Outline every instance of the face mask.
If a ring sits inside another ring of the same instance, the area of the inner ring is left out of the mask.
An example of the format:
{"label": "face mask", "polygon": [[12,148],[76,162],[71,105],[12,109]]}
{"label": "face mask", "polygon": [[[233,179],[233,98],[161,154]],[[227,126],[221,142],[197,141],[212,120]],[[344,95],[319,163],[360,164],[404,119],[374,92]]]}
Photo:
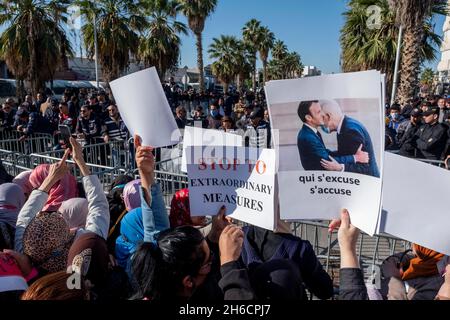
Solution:
{"label": "face mask", "polygon": [[210,112],[212,117],[217,117],[219,115],[219,111],[217,110],[211,110],[211,112]]}
{"label": "face mask", "polygon": [[330,129],[324,125],[321,125],[321,130],[326,133],[329,134],[331,133]]}
{"label": "face mask", "polygon": [[391,113],[391,117],[393,120],[397,120],[398,118],[398,114],[397,113],[393,113],[392,115]]}

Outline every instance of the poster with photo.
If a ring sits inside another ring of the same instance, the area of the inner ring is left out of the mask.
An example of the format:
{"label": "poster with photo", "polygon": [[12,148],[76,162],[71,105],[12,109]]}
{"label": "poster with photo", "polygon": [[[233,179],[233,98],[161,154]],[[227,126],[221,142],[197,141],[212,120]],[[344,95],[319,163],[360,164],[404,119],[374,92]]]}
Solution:
{"label": "poster with photo", "polygon": [[341,208],[347,208],[351,215],[353,224],[369,234],[375,234],[380,209],[382,160],[384,143],[383,136],[384,116],[382,91],[379,84],[384,85],[382,75],[376,70],[356,73],[338,74],[315,77],[270,82],[266,87],[266,92],[272,129],[278,137],[275,147],[278,153],[278,178],[281,219],[290,220],[313,219],[332,219],[338,217]]}

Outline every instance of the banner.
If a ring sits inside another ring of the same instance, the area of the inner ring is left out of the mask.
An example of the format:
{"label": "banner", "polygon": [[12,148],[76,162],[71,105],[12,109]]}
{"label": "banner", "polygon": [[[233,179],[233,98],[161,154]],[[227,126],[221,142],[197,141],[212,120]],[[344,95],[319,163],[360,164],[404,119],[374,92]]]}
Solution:
{"label": "banner", "polygon": [[198,216],[217,215],[222,205],[226,206],[228,215],[232,218],[270,230],[274,230],[276,226],[274,205],[275,201],[275,150],[238,147],[226,147],[222,146],[208,147],[190,147],[186,149],[189,184],[189,193],[191,216]]}
{"label": "banner", "polygon": [[278,178],[281,219],[293,221],[303,219],[333,219],[339,217],[340,209],[345,208],[349,210],[354,225],[372,236],[376,232],[381,200],[381,188],[382,156],[384,149],[384,114],[381,88],[384,84],[381,74],[375,71],[330,75],[290,80],[272,81],[265,87],[272,130],[280,136],[275,146],[279,156],[279,169]]}
{"label": "banner", "polygon": [[143,145],[151,146],[155,148],[169,146],[179,143],[181,136],[164,92],[156,70],[153,66],[152,68],[131,74],[111,82],[110,85],[121,116],[131,135],[137,134],[141,136]]}

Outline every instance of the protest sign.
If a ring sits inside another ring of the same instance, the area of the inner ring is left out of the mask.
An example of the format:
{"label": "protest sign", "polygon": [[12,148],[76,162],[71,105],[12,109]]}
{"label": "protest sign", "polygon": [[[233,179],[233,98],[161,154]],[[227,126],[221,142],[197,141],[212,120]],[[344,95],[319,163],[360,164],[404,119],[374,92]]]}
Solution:
{"label": "protest sign", "polygon": [[141,136],[143,145],[151,146],[156,148],[178,144],[181,136],[159,79],[156,69],[153,67],[126,76],[109,83],[122,118],[131,135],[138,134]]}
{"label": "protest sign", "polygon": [[183,139],[182,161],[181,168],[182,173],[187,171],[186,148],[190,146],[239,146],[237,147],[243,146],[243,141],[242,136],[237,134],[227,133],[222,131],[207,129],[196,127],[191,127],[187,126],[184,130]]}
{"label": "protest sign", "polygon": [[281,219],[291,220],[310,219],[329,219],[338,218],[341,208],[347,208],[351,215],[353,224],[369,234],[375,234],[378,219],[381,199],[381,157],[384,145],[383,140],[384,113],[382,107],[382,91],[379,84],[384,85],[382,76],[376,71],[331,75],[290,80],[272,81],[265,88],[272,128],[280,136],[275,146],[279,155],[279,171],[278,176]]}
{"label": "protest sign", "polygon": [[383,182],[383,211],[380,221],[380,231],[404,239],[445,254],[450,255],[450,224],[448,204],[446,199],[450,185],[450,171],[415,160],[386,152]]}
{"label": "protest sign", "polygon": [[275,212],[274,208],[275,186],[275,150],[238,147],[226,147],[222,146],[210,147],[190,147],[186,149],[188,163],[189,191],[190,207],[192,216],[216,215],[223,204],[227,207],[227,212],[231,218],[246,222],[270,230],[275,230]]}

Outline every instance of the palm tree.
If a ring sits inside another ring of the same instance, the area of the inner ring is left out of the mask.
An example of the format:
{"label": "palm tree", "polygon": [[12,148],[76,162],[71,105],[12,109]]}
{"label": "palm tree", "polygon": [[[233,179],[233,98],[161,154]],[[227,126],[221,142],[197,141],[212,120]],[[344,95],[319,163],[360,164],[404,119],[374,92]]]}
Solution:
{"label": "palm tree", "polygon": [[247,46],[251,56],[250,61],[253,66],[252,70],[253,74],[252,82],[253,92],[256,92],[256,62],[257,58],[256,56],[261,38],[261,22],[255,19],[252,19],[245,24],[242,30],[244,40]]}
{"label": "palm tree", "polygon": [[238,88],[238,92],[242,92],[245,81],[247,80],[252,72],[252,68],[253,66],[251,62],[252,61],[252,57],[245,42],[240,40],[236,49],[235,55],[236,61],[236,67],[238,72],[237,76]]}
{"label": "palm tree", "polygon": [[272,50],[272,55],[275,61],[276,60],[280,60],[284,58],[288,53],[288,49],[284,42],[280,40],[276,40],[274,43]]}
{"label": "palm tree", "polygon": [[32,94],[35,94],[45,88],[45,82],[52,79],[53,75],[62,62],[61,55],[62,52],[72,54],[72,49],[70,43],[67,38],[63,28],[65,13],[62,6],[59,15],[60,19],[56,20],[54,14],[54,9],[59,1],[14,0],[0,3],[0,26],[6,27],[0,37],[0,58],[4,59],[8,67],[14,74],[19,83],[27,79],[30,83]]}
{"label": "palm tree", "polygon": [[[398,29],[395,24],[395,13],[390,9],[388,0],[351,0],[348,5],[349,9],[344,14],[345,20],[345,24],[341,31],[341,36],[340,40],[342,49],[341,66],[344,72],[349,72],[365,70],[376,69],[386,74],[386,79],[388,91],[392,86],[397,45]],[[434,33],[431,21],[432,14],[430,15],[424,23],[425,34],[421,42],[419,56],[420,62],[435,60],[437,52],[435,48],[440,46],[442,40],[441,37]],[[375,5],[381,8],[381,18],[382,22],[379,29],[369,29],[367,23],[367,7]],[[432,12],[434,14],[439,12],[440,8],[434,6]]]}
{"label": "palm tree", "polygon": [[161,79],[164,79],[167,70],[176,66],[179,58],[181,41],[179,34],[187,34],[187,30],[186,25],[176,20],[178,9],[175,2],[171,1],[160,1],[156,5],[154,0],[147,0],[141,4],[147,5],[144,12],[148,18],[148,24],[144,35],[141,39],[139,47],[138,58],[143,61],[146,66],[156,66]]}
{"label": "palm tree", "polygon": [[434,71],[430,68],[425,68],[422,72],[420,82],[425,85],[431,86],[433,83],[435,75]]}
{"label": "palm tree", "polygon": [[270,61],[268,65],[268,77],[272,80],[286,79],[290,79],[300,77],[303,71],[303,66],[300,55],[296,52],[287,52],[287,47],[285,52],[282,56],[277,55],[277,57]]}
{"label": "palm tree", "polygon": [[418,86],[418,76],[420,71],[420,67],[422,62],[420,53],[425,34],[425,29],[424,25],[429,17],[433,15],[433,10],[446,15],[447,4],[447,0],[420,0],[422,1],[411,0],[395,1],[389,0],[392,11],[396,13],[396,22],[404,28],[404,34],[401,69],[400,82],[398,93],[398,99],[401,104],[405,104],[410,99],[414,97]]}
{"label": "palm tree", "polygon": [[204,93],[205,89],[203,57],[202,34],[205,26],[205,22],[207,18],[215,9],[217,5],[217,0],[178,0],[178,2],[184,15],[187,17],[188,21],[189,28],[192,30],[196,37],[197,55],[197,59],[198,67],[200,75],[200,91]]}
{"label": "palm tree", "polygon": [[81,6],[81,12],[85,16],[86,22],[81,29],[88,56],[92,58],[95,54],[94,31],[93,21],[95,16],[97,24],[98,44],[98,59],[101,66],[104,79],[107,83],[119,77],[129,65],[131,55],[137,56],[139,45],[139,37],[138,32],[142,32],[146,25],[146,19],[140,13],[141,6],[137,4],[132,0],[97,0],[94,2],[90,0],[82,0],[78,2]]}
{"label": "palm tree", "polygon": [[263,77],[264,85],[267,81],[267,62],[270,50],[271,50],[274,44],[275,38],[275,37],[274,33],[270,31],[267,27],[262,27],[260,31],[261,40],[259,43],[258,48],[260,55],[261,60],[263,64]]}
{"label": "palm tree", "polygon": [[208,51],[211,59],[217,59],[212,65],[212,71],[215,76],[223,83],[224,89],[224,93],[228,92],[229,85],[239,73],[239,56],[237,53],[241,44],[237,38],[233,36],[229,36],[221,35],[220,38],[214,38],[212,43]]}

